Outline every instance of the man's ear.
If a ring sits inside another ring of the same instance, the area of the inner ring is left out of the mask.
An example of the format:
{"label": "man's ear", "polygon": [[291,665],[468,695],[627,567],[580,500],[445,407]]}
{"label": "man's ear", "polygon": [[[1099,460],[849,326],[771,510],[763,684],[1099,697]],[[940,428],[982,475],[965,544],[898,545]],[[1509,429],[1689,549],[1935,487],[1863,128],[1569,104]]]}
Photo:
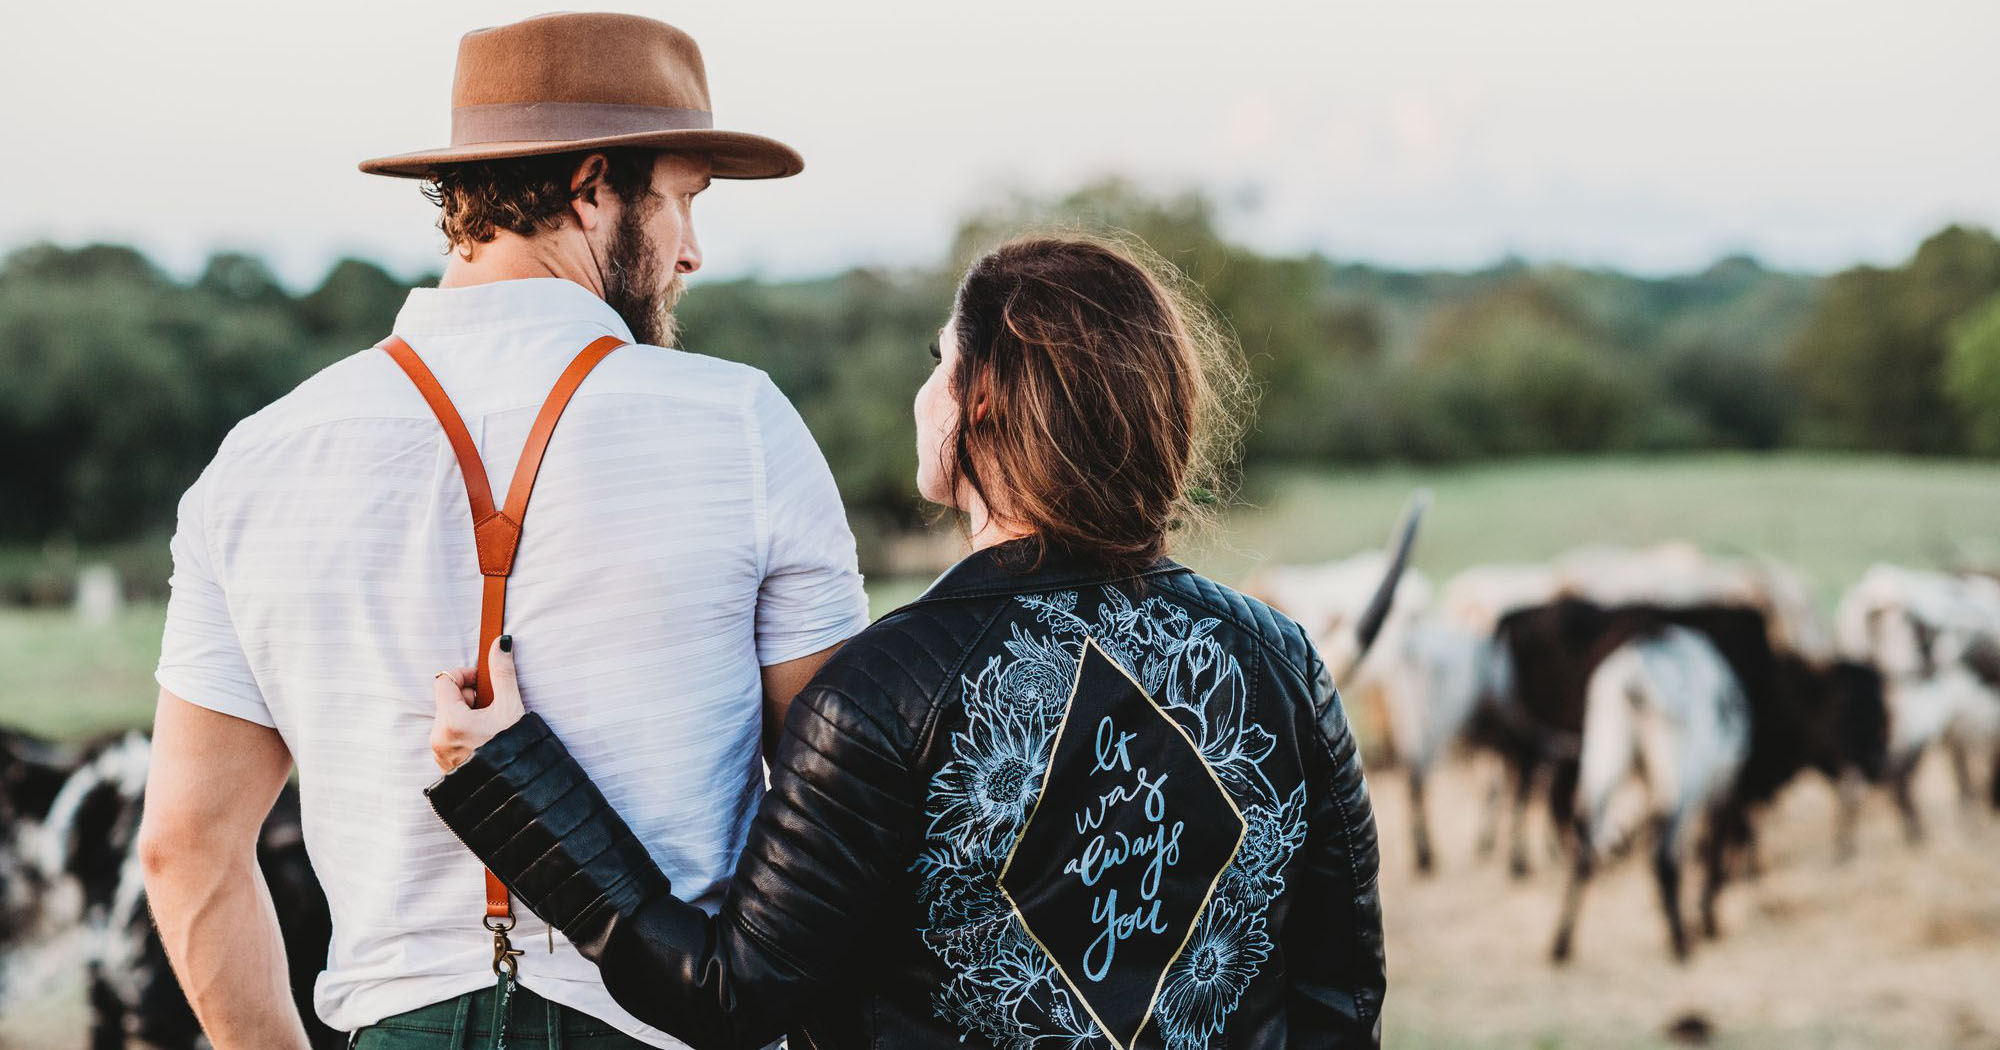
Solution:
{"label": "man's ear", "polygon": [[594,152],[583,159],[572,174],[570,190],[571,194],[570,207],[582,230],[587,232],[595,229],[601,217],[602,204],[599,199],[599,191],[604,185],[604,177],[608,167],[608,160],[604,154]]}

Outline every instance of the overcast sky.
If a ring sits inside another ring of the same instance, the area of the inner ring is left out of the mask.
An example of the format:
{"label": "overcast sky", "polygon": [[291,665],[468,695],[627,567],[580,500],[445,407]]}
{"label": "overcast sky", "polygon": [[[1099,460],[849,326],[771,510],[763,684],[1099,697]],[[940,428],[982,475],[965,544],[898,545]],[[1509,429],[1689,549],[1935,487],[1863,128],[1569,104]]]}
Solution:
{"label": "overcast sky", "polygon": [[[796,275],[864,263],[925,263],[940,255],[957,215],[1008,188],[1054,190],[1112,171],[1164,188],[1200,186],[1231,202],[1229,232],[1260,247],[1408,265],[1476,266],[1508,253],[1659,271],[1695,269],[1724,252],[1747,250],[1781,266],[1816,269],[1903,258],[1923,234],[1951,219],[2000,225],[2000,4],[1992,0],[1507,0],[1228,0],[1082,0],[790,2],[614,4],[688,29],[705,51],[719,126],[767,133],[796,145],[808,160],[804,175],[777,183],[719,183],[697,210],[712,272]],[[546,1],[343,0],[339,3],[41,0],[10,5],[0,49],[1,249],[37,238],[133,241],[183,272],[221,246],[264,253],[292,283],[314,282],[339,253],[363,254],[410,273],[439,264],[431,210],[412,183],[357,174],[358,159],[444,144],[455,42],[462,31],[542,12]]]}

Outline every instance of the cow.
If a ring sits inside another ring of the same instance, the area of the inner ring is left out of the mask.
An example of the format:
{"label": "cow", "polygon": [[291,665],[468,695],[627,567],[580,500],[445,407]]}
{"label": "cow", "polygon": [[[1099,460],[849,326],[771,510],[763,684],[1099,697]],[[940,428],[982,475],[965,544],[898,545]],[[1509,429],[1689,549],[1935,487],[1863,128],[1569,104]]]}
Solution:
{"label": "cow", "polygon": [[[1734,844],[1755,861],[1751,814],[1802,769],[1814,768],[1838,783],[1880,778],[1885,764],[1887,723],[1882,678],[1872,667],[1848,661],[1827,663],[1772,649],[1765,615],[1758,609],[1719,605],[1674,608],[1640,605],[1608,608],[1572,598],[1505,616],[1496,634],[1502,645],[1505,701],[1499,708],[1510,713],[1511,731],[1503,751],[1517,786],[1514,856],[1517,871],[1526,867],[1520,831],[1527,790],[1541,772],[1550,775],[1549,807],[1553,824],[1572,857],[1572,879],[1593,854],[1582,844],[1598,840],[1598,828],[1578,826],[1579,769],[1584,745],[1591,679],[1606,658],[1634,639],[1674,626],[1697,633],[1726,662],[1749,706],[1750,746],[1730,796],[1728,818],[1716,826],[1704,896],[1704,928],[1713,931],[1712,902],[1724,879],[1723,851]],[[1560,934],[1552,954],[1560,961],[1567,957],[1568,937]],[[1843,806],[1840,840],[1849,839],[1851,810]]]}
{"label": "cow", "polygon": [[[35,892],[21,897],[26,909],[9,928],[18,932],[13,949],[29,937],[53,938],[67,931],[80,931],[93,1050],[195,1050],[208,1044],[175,979],[146,905],[136,844],[151,746],[145,735],[129,733],[67,752],[13,733],[1,742],[0,755],[34,754],[47,757],[28,779],[27,804],[12,804],[4,840],[19,844],[8,863]],[[304,850],[296,787],[286,786],[260,832],[258,859],[276,906],[296,1002],[315,1050],[331,1050],[344,1044],[342,1036],[318,1021],[310,1002],[312,985],[325,958],[332,930],[327,902]]]}
{"label": "cow", "polygon": [[[1611,806],[1615,793],[1631,779],[1643,779],[1648,793],[1648,817],[1654,829],[1652,864],[1674,955],[1684,959],[1688,952],[1680,906],[1680,878],[1698,822],[1714,870],[1724,845],[1740,835],[1732,803],[1739,778],[1750,757],[1752,720],[1748,698],[1730,664],[1702,632],[1663,621],[1643,627],[1604,656],[1591,674],[1587,686],[1576,798],[1573,866],[1552,954],[1558,960],[1567,959],[1583,892],[1612,827]],[[1704,890],[1703,926],[1713,932],[1713,897]]]}
{"label": "cow", "polygon": [[[1583,702],[1593,653],[1610,630],[1608,613],[1601,605],[1567,596],[1544,604],[1515,609],[1503,616],[1495,626],[1491,676],[1496,696],[1479,741],[1499,755],[1512,788],[1509,870],[1517,878],[1527,875],[1526,823],[1528,805],[1538,785],[1553,776],[1559,784],[1573,787],[1584,715]],[[1551,790],[1549,797],[1557,835],[1567,834],[1571,802],[1568,791]],[[1481,853],[1491,846],[1490,840],[1481,842]]]}
{"label": "cow", "polygon": [[[1494,682],[1506,669],[1494,643],[1479,645],[1451,629],[1491,636],[1507,613],[1570,596],[1605,606],[1738,604],[1763,611],[1774,647],[1820,655],[1830,651],[1811,605],[1808,589],[1799,574],[1772,559],[1718,559],[1683,541],[1639,550],[1607,546],[1581,547],[1547,564],[1522,563],[1473,566],[1446,582],[1436,607],[1405,628],[1401,647],[1385,647],[1384,658],[1396,665],[1383,689],[1399,757],[1406,762],[1413,804],[1418,872],[1429,871],[1431,859],[1427,815],[1421,802],[1425,777],[1441,749],[1459,741],[1518,756],[1522,747],[1573,753],[1577,742],[1549,734],[1496,700]],[[1514,780],[1513,832],[1509,866],[1517,876],[1526,873],[1525,806],[1537,782],[1533,777]],[[1505,764],[1487,793],[1477,853],[1489,855],[1497,841],[1508,777]]]}
{"label": "cow", "polygon": [[16,731],[0,730],[0,951],[4,951],[36,934],[42,925],[51,884],[38,861],[39,828],[74,765],[75,755],[66,749]]}
{"label": "cow", "polygon": [[1962,799],[1970,802],[1977,794],[1972,762],[1977,757],[1992,765],[1987,798],[2000,809],[2000,581],[1980,575],[1955,575],[1876,564],[1841,598],[1836,621],[1840,649],[1848,657],[1872,662],[1887,674],[1892,727],[1889,779],[1908,841],[1915,844],[1923,839],[1923,824],[1910,787],[1920,760],[1932,746],[1940,746],[1949,755]]}
{"label": "cow", "polygon": [[1490,633],[1471,631],[1443,615],[1431,613],[1412,621],[1392,644],[1387,644],[1377,657],[1390,726],[1410,794],[1415,863],[1420,875],[1431,871],[1434,864],[1424,791],[1429,774],[1455,744],[1471,741],[1495,699],[1494,647]]}

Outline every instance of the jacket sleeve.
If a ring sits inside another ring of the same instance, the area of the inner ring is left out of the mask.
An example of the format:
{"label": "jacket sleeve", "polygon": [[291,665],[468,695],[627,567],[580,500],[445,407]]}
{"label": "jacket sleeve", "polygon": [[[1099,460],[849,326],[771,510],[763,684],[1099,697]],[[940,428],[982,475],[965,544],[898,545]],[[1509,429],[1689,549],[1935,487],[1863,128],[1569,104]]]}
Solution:
{"label": "jacket sleeve", "polygon": [[1375,824],[1356,744],[1328,670],[1315,657],[1312,718],[1303,745],[1312,809],[1285,939],[1290,964],[1289,1045],[1296,1048],[1372,1048],[1380,1046],[1380,1013],[1386,984],[1382,914],[1378,883],[1379,859]]}
{"label": "jacket sleeve", "polygon": [[699,1048],[764,1047],[850,976],[908,865],[919,798],[897,735],[838,692],[811,685],[794,700],[772,768],[770,784],[719,913],[714,916],[672,895],[668,878],[540,718],[532,714],[496,737],[426,792],[436,812],[527,907],[557,927],[602,970],[607,991],[632,1015]]}

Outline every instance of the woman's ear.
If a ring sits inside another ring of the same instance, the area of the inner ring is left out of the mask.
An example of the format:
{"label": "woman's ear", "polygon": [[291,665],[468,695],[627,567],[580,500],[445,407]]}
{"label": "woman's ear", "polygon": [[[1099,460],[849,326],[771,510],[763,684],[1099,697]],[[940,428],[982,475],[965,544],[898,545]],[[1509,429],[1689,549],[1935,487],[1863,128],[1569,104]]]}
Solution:
{"label": "woman's ear", "polygon": [[993,410],[988,377],[982,368],[975,373],[970,382],[969,396],[964,399],[964,423],[969,426],[982,425],[987,421]]}

